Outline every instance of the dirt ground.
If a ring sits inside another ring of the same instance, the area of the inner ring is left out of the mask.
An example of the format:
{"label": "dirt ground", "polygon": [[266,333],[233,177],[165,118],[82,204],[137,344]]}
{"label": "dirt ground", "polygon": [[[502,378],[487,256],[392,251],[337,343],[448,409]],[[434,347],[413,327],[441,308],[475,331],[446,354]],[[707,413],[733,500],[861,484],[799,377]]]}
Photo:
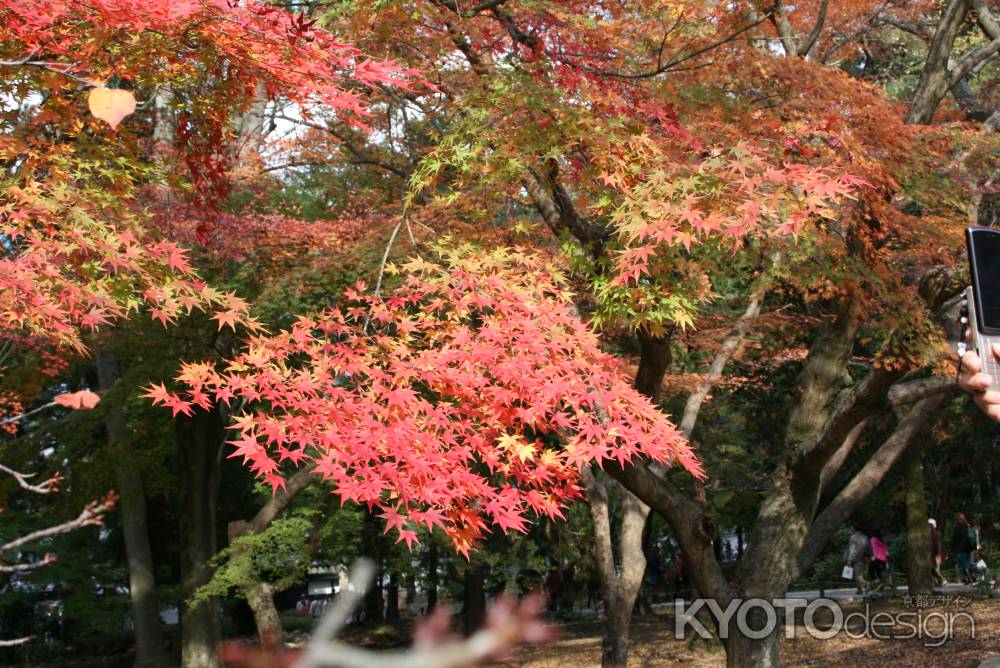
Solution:
{"label": "dirt ground", "polygon": [[[976,601],[950,601],[943,605],[918,605],[914,602],[873,605],[869,608],[869,620],[880,612],[915,614],[908,620],[925,630],[925,637],[906,639],[865,637],[862,632],[864,624],[856,616],[848,626],[854,638],[843,634],[824,640],[811,637],[798,625],[795,638],[781,640],[782,665],[792,667],[870,668],[909,667],[932,668],[973,668],[989,657],[1000,656],[1000,598]],[[725,666],[725,656],[720,647],[707,646],[706,641],[677,640],[673,638],[673,616],[665,613],[633,618],[630,666],[649,668],[681,666],[688,668],[717,668]],[[508,668],[583,668],[600,665],[600,653],[602,626],[598,619],[560,625],[560,639],[541,646],[519,648],[508,659],[494,664]],[[896,625],[877,628],[883,636],[908,635],[908,628]],[[953,637],[943,638],[948,613],[952,613]],[[956,613],[968,613],[976,623],[974,635],[967,617],[959,617]],[[845,608],[845,614],[863,611],[862,605]],[[817,614],[818,625],[824,624]]]}

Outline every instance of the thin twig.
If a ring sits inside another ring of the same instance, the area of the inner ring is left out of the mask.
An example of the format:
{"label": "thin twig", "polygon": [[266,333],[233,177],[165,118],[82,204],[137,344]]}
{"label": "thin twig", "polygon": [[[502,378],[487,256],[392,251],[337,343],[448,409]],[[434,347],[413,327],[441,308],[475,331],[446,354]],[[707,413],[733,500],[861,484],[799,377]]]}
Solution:
{"label": "thin twig", "polygon": [[0,546],[0,553],[11,551],[31,542],[45,538],[66,533],[88,526],[100,525],[103,520],[103,515],[112,509],[117,499],[115,495],[109,495],[106,499],[100,502],[92,502],[85,507],[78,517],[62,524],[33,532]]}
{"label": "thin twig", "polygon": [[57,404],[53,401],[30,411],[13,416],[0,421],[0,427],[20,420],[40,412]]}
{"label": "thin twig", "polygon": [[47,494],[55,491],[56,486],[60,480],[60,476],[56,475],[49,479],[38,485],[34,485],[28,482],[28,478],[34,477],[36,473],[24,474],[0,464],[0,473],[4,473],[10,476],[16,480],[21,488],[30,491],[41,494]]}

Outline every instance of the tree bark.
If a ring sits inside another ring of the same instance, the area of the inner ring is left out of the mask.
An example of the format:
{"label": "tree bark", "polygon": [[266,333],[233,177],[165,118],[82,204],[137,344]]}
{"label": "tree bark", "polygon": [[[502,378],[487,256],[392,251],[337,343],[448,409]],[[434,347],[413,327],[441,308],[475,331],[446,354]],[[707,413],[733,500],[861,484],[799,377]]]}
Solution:
{"label": "tree bark", "polygon": [[433,612],[437,605],[438,601],[438,556],[438,546],[431,540],[428,549],[428,562],[427,567],[428,571],[427,580],[427,606],[426,613],[429,614]]}
{"label": "tree bark", "polygon": [[370,624],[384,621],[383,581],[384,577],[384,559],[381,536],[378,519],[374,512],[368,510],[365,515],[363,535],[365,554],[374,561],[375,569],[375,576],[365,595],[363,603],[364,621]]}
{"label": "tree bark", "polygon": [[[642,531],[649,513],[649,507],[613,480],[607,482],[622,493],[622,528],[618,541],[621,571],[616,570],[607,490],[591,471],[584,470],[584,482],[587,488],[591,514],[595,529],[596,550],[607,624],[602,646],[602,666],[627,666],[630,620],[645,569],[646,560],[642,550]],[[635,387],[655,404],[660,400],[662,381],[671,359],[670,339],[666,337],[655,337],[641,331],[638,335],[641,352],[639,366],[635,380]]]}
{"label": "tree bark", "polygon": [[187,603],[199,587],[210,581],[212,574],[208,561],[217,553],[216,522],[216,506],[219,488],[219,458],[225,432],[222,417],[217,407],[209,411],[200,411],[191,416],[179,415],[175,422],[179,478],[182,482],[180,505],[181,645],[181,660],[183,668],[219,668],[218,647],[221,641],[221,628],[218,599],[214,596],[193,609]]}
{"label": "tree bark", "polygon": [[386,593],[387,600],[386,605],[386,621],[396,621],[400,618],[399,597],[399,574],[392,570],[389,575]]}
{"label": "tree bark", "polygon": [[[771,599],[783,597],[788,587],[809,567],[835,532],[884,477],[943,400],[945,387],[928,396],[924,391],[930,384],[920,384],[920,399],[863,468],[820,514],[816,514],[819,497],[814,486],[808,494],[794,492],[806,488],[805,480],[819,481],[826,464],[858,437],[857,423],[889,407],[888,390],[897,375],[874,372],[852,388],[843,389],[846,365],[856,327],[853,318],[841,316],[815,343],[802,375],[802,400],[793,412],[786,433],[786,457],[773,476],[772,487],[756,519],[745,558],[740,560],[733,588],[728,584],[710,546],[715,524],[698,495],[682,491],[644,465],[606,466],[608,472],[668,520],[684,551],[695,584],[703,596],[714,599],[724,610],[735,597]],[[725,641],[729,666],[778,666],[778,633],[762,639],[746,638],[735,629]]]}
{"label": "tree bark", "polygon": [[926,124],[931,123],[937,108],[954,83],[949,65],[955,40],[970,8],[970,0],[949,0],[929,45],[928,57],[911,104],[905,119],[909,124]]}
{"label": "tree bark", "polygon": [[[732,628],[725,644],[727,668],[778,668],[780,664],[780,636],[776,633],[760,639],[756,639],[743,636],[738,629]],[[753,628],[761,628],[761,626],[753,626]],[[751,621],[751,626],[755,623]]]}
{"label": "tree bark", "polygon": [[253,614],[261,647],[266,651],[276,651],[284,648],[284,634],[278,611],[274,603],[274,594],[278,592],[272,583],[261,581],[243,591],[246,600]]}
{"label": "tree bark", "polygon": [[594,528],[595,554],[602,587],[602,595],[605,602],[605,633],[602,643],[602,666],[626,666],[628,660],[630,620],[645,570],[646,560],[642,548],[642,534],[650,508],[616,482],[611,483],[622,492],[622,524],[618,543],[619,547],[620,565],[616,566],[611,527],[608,489],[591,469],[584,469],[582,473],[588,496]]}
{"label": "tree bark", "polygon": [[[284,488],[277,491],[257,513],[250,522],[238,521],[230,522],[228,529],[230,544],[243,535],[262,532],[284,511],[295,497],[310,485],[321,478],[310,469],[303,468],[286,480]],[[261,646],[266,649],[277,650],[284,648],[284,635],[277,608],[274,603],[274,595],[281,590],[271,583],[258,579],[253,584],[242,591],[253,614]],[[235,547],[230,559],[235,559],[241,557],[241,550]]]}
{"label": "tree bark", "polygon": [[924,484],[923,466],[920,448],[912,447],[904,457],[905,475],[904,481],[907,515],[907,570],[909,595],[933,594],[933,572],[930,559],[931,550]]}
{"label": "tree bark", "polygon": [[[129,586],[136,643],[135,668],[158,668],[169,663],[164,647],[158,596],[156,588],[154,564],[149,541],[146,501],[140,470],[133,462],[129,446],[123,443],[127,429],[121,407],[116,405],[109,408],[104,423],[110,445],[115,451],[115,473],[119,496],[119,504],[129,577]],[[116,383],[120,375],[117,358],[112,352],[106,350],[97,352],[96,364],[100,390],[110,390]]]}
{"label": "tree bark", "polygon": [[464,577],[464,590],[462,615],[464,631],[467,636],[471,636],[481,627],[485,618],[486,606],[485,581],[485,571],[483,565],[476,563],[471,563],[466,566]]}

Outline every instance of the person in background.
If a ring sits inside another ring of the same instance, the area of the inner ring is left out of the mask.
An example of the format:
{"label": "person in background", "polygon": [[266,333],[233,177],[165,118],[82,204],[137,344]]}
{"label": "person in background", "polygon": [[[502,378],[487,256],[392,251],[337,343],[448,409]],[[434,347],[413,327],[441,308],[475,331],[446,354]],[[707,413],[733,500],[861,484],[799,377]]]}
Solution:
{"label": "person in background", "polygon": [[929,535],[931,550],[931,557],[934,581],[936,585],[942,585],[946,583],[941,571],[941,566],[944,558],[942,537],[935,520],[932,518],[928,520]]}
{"label": "person in background", "polygon": [[872,558],[869,565],[869,580],[880,580],[886,575],[888,563],[888,546],[882,539],[878,531],[874,531],[870,540]]}
{"label": "person in background", "polygon": [[682,552],[678,550],[675,555],[674,560],[674,592],[672,598],[677,599],[686,598],[689,589],[688,576],[689,576],[687,564]]}
{"label": "person in background", "polygon": [[963,513],[959,512],[955,516],[955,525],[952,532],[950,548],[955,556],[957,576],[958,581],[968,584],[972,582],[971,565],[971,559],[975,549],[974,531]]}
{"label": "person in background", "polygon": [[858,594],[867,591],[868,585],[865,575],[871,547],[868,537],[856,527],[853,527],[853,531],[849,539],[847,549],[845,553],[845,564],[851,566],[858,589]]}
{"label": "person in background", "polygon": [[971,530],[970,537],[973,541],[974,549],[970,559],[970,570],[976,581],[982,581],[988,578],[988,566],[985,560],[985,550],[982,541],[981,527],[983,522],[981,517],[977,517],[971,525]]}

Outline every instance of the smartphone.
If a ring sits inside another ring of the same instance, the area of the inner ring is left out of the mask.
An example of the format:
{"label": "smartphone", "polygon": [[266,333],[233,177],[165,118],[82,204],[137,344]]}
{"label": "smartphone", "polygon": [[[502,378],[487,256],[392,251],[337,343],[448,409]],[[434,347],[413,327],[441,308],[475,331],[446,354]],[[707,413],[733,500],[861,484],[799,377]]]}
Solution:
{"label": "smartphone", "polygon": [[966,229],[966,235],[972,283],[968,300],[969,324],[971,331],[971,340],[975,350],[983,362],[983,370],[994,376],[995,382],[991,389],[1000,389],[1000,368],[995,357],[992,353],[992,343],[1000,343],[1000,230],[978,227],[971,227]]}

